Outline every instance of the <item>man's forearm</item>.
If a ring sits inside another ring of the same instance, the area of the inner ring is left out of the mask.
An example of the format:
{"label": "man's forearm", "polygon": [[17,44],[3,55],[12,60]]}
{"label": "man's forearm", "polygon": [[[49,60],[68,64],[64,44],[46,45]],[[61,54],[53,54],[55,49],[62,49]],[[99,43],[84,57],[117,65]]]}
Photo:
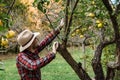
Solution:
{"label": "man's forearm", "polygon": [[61,29],[57,28],[50,33],[41,41],[39,46],[38,47],[35,51],[36,51],[36,53],[40,52],[42,50],[53,41],[60,32],[60,30]]}

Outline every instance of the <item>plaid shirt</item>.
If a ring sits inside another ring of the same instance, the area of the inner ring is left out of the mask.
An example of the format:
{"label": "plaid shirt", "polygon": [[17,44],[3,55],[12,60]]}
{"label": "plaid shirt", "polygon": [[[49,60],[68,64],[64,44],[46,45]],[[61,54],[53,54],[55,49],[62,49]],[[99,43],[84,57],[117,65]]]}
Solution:
{"label": "plaid shirt", "polygon": [[57,29],[53,31],[44,38],[46,39],[43,39],[40,43],[40,45],[36,48],[35,53],[33,53],[27,50],[24,51],[19,53],[16,59],[17,62],[16,63],[17,69],[18,67],[18,72],[21,78],[21,80],[41,80],[41,73],[40,68],[46,65],[50,62],[55,58],[55,54],[53,53],[52,52],[45,56],[46,57],[40,58],[38,55],[38,53],[42,50],[50,43],[51,43],[54,38],[59,34],[59,30]]}

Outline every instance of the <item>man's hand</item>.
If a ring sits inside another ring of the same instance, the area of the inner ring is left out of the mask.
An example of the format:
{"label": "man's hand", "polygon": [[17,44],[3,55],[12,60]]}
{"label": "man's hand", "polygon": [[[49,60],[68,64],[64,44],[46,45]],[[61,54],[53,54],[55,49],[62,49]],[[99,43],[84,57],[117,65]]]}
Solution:
{"label": "man's hand", "polygon": [[57,49],[59,45],[59,43],[58,42],[54,42],[52,48],[53,49],[52,52],[55,53],[56,53]]}
{"label": "man's hand", "polygon": [[64,18],[62,18],[60,24],[60,26],[64,26]]}
{"label": "man's hand", "polygon": [[59,30],[61,30],[64,25],[64,18],[62,18],[60,23],[59,26]]}

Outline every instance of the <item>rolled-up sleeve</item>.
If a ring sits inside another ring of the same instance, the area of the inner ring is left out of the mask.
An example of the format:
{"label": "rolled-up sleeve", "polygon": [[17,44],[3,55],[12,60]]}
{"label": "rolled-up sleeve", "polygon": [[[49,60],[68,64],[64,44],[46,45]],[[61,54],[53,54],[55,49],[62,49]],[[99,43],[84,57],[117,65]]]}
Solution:
{"label": "rolled-up sleeve", "polygon": [[40,43],[40,44],[35,51],[35,53],[38,53],[42,50],[53,41],[60,32],[59,33],[59,29],[55,29],[57,30],[54,30],[45,37]]}

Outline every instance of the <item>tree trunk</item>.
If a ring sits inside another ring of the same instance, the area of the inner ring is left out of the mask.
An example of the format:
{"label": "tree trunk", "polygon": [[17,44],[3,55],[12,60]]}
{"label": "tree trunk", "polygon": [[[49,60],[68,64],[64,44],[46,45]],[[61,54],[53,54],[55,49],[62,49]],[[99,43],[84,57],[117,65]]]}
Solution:
{"label": "tree trunk", "polygon": [[92,60],[92,65],[95,75],[95,79],[98,80],[105,80],[105,79],[102,66],[100,61],[101,61],[102,52],[103,48],[107,46],[108,45],[115,43],[115,40],[110,40],[112,41],[106,41],[102,42],[97,46],[94,56]]}
{"label": "tree trunk", "polygon": [[[118,18],[119,8],[120,7],[120,3],[116,6],[116,9],[115,12],[114,11],[110,3],[109,3],[109,0],[102,0],[103,1],[103,3],[107,9],[113,26],[113,29],[114,29],[114,34],[115,34],[115,44],[116,44],[116,52],[115,55],[118,55],[116,56],[116,61],[112,62],[113,63],[108,65],[108,70],[110,71],[108,73],[106,78],[106,80],[110,80],[113,79],[112,77],[114,77],[114,73],[115,73],[114,69],[118,68],[118,67],[120,67],[120,32],[119,32],[119,24],[118,24],[118,21],[117,18]],[[111,79],[109,78],[109,79],[107,79],[108,78],[108,76],[111,77]],[[116,78],[115,80],[117,80]],[[113,76],[111,77],[111,76]],[[113,14],[114,13],[114,14]]]}
{"label": "tree trunk", "polygon": [[[115,70],[109,67],[107,67],[107,75],[106,80],[114,80]],[[115,78],[115,80],[116,80],[116,79]]]}
{"label": "tree trunk", "polygon": [[[85,49],[85,44],[83,42],[82,45],[83,55],[86,56]],[[86,70],[86,57],[84,57],[83,66],[84,70]]]}
{"label": "tree trunk", "polygon": [[101,57],[102,53],[103,45],[104,44],[100,43],[97,48],[95,52],[94,58],[92,60],[92,65],[95,75],[95,79],[98,80],[104,80],[105,79],[104,76],[103,70],[100,60],[101,62]]}
{"label": "tree trunk", "polygon": [[77,63],[72,57],[66,48],[62,45],[60,45],[58,51],[61,55],[67,62],[72,68],[81,80],[91,80],[91,78],[89,76],[82,67],[81,63]]}
{"label": "tree trunk", "polygon": [[117,70],[115,74],[116,74],[114,80],[120,80],[120,69],[119,71]]}

